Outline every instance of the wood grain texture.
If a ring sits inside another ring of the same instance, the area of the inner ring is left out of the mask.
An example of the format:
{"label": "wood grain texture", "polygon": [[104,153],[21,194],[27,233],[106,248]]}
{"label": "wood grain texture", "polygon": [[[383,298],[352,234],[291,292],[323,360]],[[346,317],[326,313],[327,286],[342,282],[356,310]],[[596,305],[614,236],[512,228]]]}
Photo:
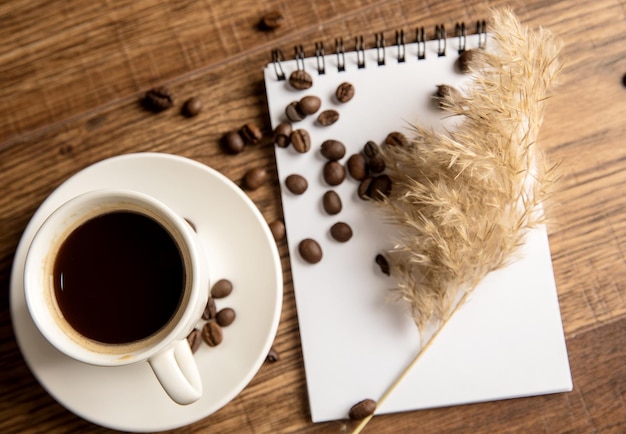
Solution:
{"label": "wood grain texture", "polygon": [[[299,43],[310,55],[317,40],[332,48],[337,36],[349,41],[361,33],[370,47],[375,33],[383,31],[389,44],[398,28],[411,34],[416,26],[425,26],[431,36],[436,23],[452,29],[456,21],[472,22],[487,17],[491,7],[510,5],[524,23],[549,28],[564,41],[562,81],[549,104],[540,140],[550,159],[561,163],[562,176],[557,193],[548,207],[553,264],[574,382],[574,392],[374,417],[365,431],[373,433],[526,432],[618,433],[626,431],[626,151],[626,89],[621,82],[626,70],[626,1],[600,0],[591,2],[454,0],[446,1],[375,0],[315,2],[198,1],[158,2],[153,0],[92,2],[72,1],[9,0],[0,4],[0,186],[0,367],[0,432],[111,432],[83,420],[63,408],[41,388],[28,369],[15,342],[9,311],[9,284],[12,260],[22,232],[38,205],[65,179],[92,163],[115,155],[145,151],[162,151],[186,156],[212,166],[238,183],[248,168],[261,165],[270,172],[271,182],[249,194],[268,222],[282,217],[273,152],[270,142],[255,146],[236,156],[224,154],[218,141],[225,132],[253,121],[270,134],[262,72],[273,48],[281,48],[288,56]],[[278,245],[285,278],[283,308],[275,345],[281,360],[265,364],[240,395],[218,412],[176,432],[261,433],[342,433],[355,426],[348,421],[311,424],[288,254],[285,242]],[[157,84],[166,84],[176,96],[176,107],[156,115],[142,109],[139,101],[144,91]],[[284,12],[285,24],[273,32],[261,32],[256,25],[264,12],[275,9]],[[186,119],[178,112],[183,101],[192,96],[201,97],[205,108],[197,118]]]}

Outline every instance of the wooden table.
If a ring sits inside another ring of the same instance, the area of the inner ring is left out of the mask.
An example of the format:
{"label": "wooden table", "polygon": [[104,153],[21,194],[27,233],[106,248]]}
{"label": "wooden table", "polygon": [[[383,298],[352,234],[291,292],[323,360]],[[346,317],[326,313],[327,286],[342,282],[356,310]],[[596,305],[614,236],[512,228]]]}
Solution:
{"label": "wooden table", "polygon": [[[33,377],[20,354],[12,328],[9,307],[9,284],[13,256],[22,232],[37,207],[62,181],[90,164],[115,155],[146,151],[166,152],[186,156],[213,167],[238,183],[249,166],[265,166],[273,181],[249,194],[268,222],[282,217],[272,145],[251,147],[235,158],[221,151],[218,140],[227,131],[253,121],[270,134],[262,74],[273,47],[291,54],[295,44],[304,43],[307,53],[312,53],[314,40],[332,46],[335,37],[365,36],[369,47],[376,32],[385,32],[391,42],[395,30],[426,26],[431,37],[437,23],[452,27],[456,21],[472,22],[489,16],[489,7],[510,5],[522,21],[533,27],[545,26],[564,40],[564,66],[557,95],[550,101],[540,140],[552,161],[562,161],[562,179],[551,206],[550,242],[574,385],[573,392],[374,417],[365,432],[599,432],[626,432],[626,148],[623,141],[626,134],[626,1],[600,0],[594,2],[449,0],[445,2],[371,0],[317,2],[197,1],[158,2],[153,0],[91,2],[75,1],[7,0],[0,5],[0,158],[0,362],[0,432],[107,432],[76,416],[54,401]],[[218,412],[179,431],[224,433],[347,432],[355,425],[348,421],[311,424],[288,255],[285,242],[279,245],[285,281],[282,317],[274,344],[281,360],[265,364],[241,394]],[[176,107],[156,115],[143,110],[138,102],[147,88],[166,84],[176,97]],[[283,26],[273,31],[262,31],[256,26],[263,15],[274,8],[284,14]],[[190,120],[180,115],[180,103],[193,95],[202,99],[205,110]]]}

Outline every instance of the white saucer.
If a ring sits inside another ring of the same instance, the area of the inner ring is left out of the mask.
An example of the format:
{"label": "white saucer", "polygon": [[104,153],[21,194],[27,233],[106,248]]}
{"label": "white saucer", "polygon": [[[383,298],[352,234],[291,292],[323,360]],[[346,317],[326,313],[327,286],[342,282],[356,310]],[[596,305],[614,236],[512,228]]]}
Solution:
{"label": "white saucer", "polygon": [[[210,415],[232,400],[250,382],[264,361],[277,331],[282,301],[282,272],[277,248],[263,216],[241,189],[215,170],[192,160],[167,154],[143,153],[116,157],[94,164],[73,176],[55,190],[38,209],[25,230],[16,252],[11,279],[11,309],[13,325],[19,346],[31,370],[46,390],[64,406],[81,417],[99,425],[125,431],[161,431],[187,425]],[[203,379],[204,395],[199,401],[187,406],[177,405],[166,396],[147,363],[117,368],[94,367],[70,359],[53,348],[37,330],[28,312],[23,292],[23,275],[25,254],[35,232],[45,219],[57,206],[76,195],[90,190],[107,187],[132,189],[152,195],[170,206],[193,223],[205,244],[213,282],[223,277],[233,281],[233,292],[227,297],[216,301],[218,309],[231,306],[238,314],[234,323],[224,329],[224,340],[219,346],[211,348],[204,343],[195,355]]]}

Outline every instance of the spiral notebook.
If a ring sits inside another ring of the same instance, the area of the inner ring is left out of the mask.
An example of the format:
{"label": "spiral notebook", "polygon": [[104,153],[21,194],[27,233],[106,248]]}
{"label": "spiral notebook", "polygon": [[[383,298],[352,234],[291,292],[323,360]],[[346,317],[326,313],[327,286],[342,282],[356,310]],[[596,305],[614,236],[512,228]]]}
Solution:
{"label": "spiral notebook", "polygon": [[[455,121],[436,108],[432,100],[437,85],[444,83],[461,88],[467,77],[454,66],[461,50],[488,44],[488,36],[483,32],[446,38],[443,26],[436,28],[436,37],[427,41],[421,28],[414,42],[406,43],[402,31],[396,34],[396,42],[386,45],[382,35],[375,36],[375,48],[365,48],[363,37],[355,40],[354,50],[346,50],[342,40],[336,41],[334,51],[326,53],[322,44],[315,44],[315,54],[306,57],[301,46],[296,48],[294,59],[288,61],[277,50],[263,72],[272,127],[286,121],[285,106],[307,95],[317,95],[322,102],[319,112],[332,108],[340,117],[333,125],[320,126],[314,114],[292,124],[293,129],[305,129],[311,137],[311,149],[305,153],[276,146],[275,153],[288,243],[312,421],[345,419],[351,406],[367,397],[377,401],[418,352],[421,339],[406,306],[390,299],[391,280],[374,262],[375,255],[392,247],[396,229],[371,204],[357,197],[358,182],[349,176],[338,186],[327,185],[321,172],[326,160],[320,153],[320,145],[329,138],[342,142],[347,150],[342,165],[353,154],[361,151],[368,140],[381,144],[389,132],[397,131],[411,137],[411,125],[418,122],[441,131],[453,128]],[[411,372],[376,412],[380,414],[566,391],[573,389],[546,229],[540,227],[529,235],[520,260],[488,276],[451,320]],[[299,242],[307,237],[318,241],[324,256],[316,265],[305,262],[298,251]],[[327,190],[334,190],[341,198],[344,207],[338,215],[330,215],[322,208],[322,197]],[[301,68],[310,74],[313,84],[308,90],[296,90],[288,83],[291,72]],[[329,236],[330,227],[339,220],[352,227],[353,237],[343,244]],[[302,195],[292,194],[284,184],[291,173],[304,176],[309,186]],[[353,85],[355,92],[351,100],[341,104],[334,95],[337,87],[346,81]]]}

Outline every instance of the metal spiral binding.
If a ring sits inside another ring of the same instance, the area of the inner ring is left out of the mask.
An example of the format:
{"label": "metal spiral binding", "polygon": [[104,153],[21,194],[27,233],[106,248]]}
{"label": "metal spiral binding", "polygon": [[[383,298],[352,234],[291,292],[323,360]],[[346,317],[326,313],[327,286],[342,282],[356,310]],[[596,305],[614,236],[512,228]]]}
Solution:
{"label": "metal spiral binding", "polygon": [[478,34],[479,40],[479,45],[478,43],[479,48],[483,48],[486,46],[487,40],[487,29],[486,22],[487,21],[483,20],[481,21],[477,21],[476,26],[476,33]]}
{"label": "metal spiral binding", "polygon": [[401,30],[400,31],[396,31],[395,36],[395,44],[397,48],[397,59],[398,63],[402,63],[405,62],[406,49],[404,32],[405,31]]}
{"label": "metal spiral binding", "polygon": [[442,24],[436,26],[435,33],[435,37],[438,42],[438,48],[437,53],[439,57],[446,56],[446,40],[447,36],[444,24]]}
{"label": "metal spiral binding", "polygon": [[320,75],[324,75],[325,73],[325,53],[324,46],[323,42],[316,42],[315,45],[315,57],[316,55],[318,74]]}
{"label": "metal spiral binding", "polygon": [[343,40],[343,38],[338,38],[340,39],[335,39],[335,53],[337,57],[337,67],[339,72],[344,72],[345,70],[345,46]]}
{"label": "metal spiral binding", "polygon": [[[441,57],[446,55],[447,43],[447,34],[444,24],[435,25],[435,32],[433,40],[437,40],[437,55]],[[272,61],[277,80],[281,81],[287,79],[282,64],[285,58],[281,49],[272,49]],[[384,33],[375,33],[375,47],[378,66],[386,65],[386,47]],[[415,28],[415,42],[417,46],[417,59],[422,60],[426,58],[426,40],[424,26]],[[354,49],[357,59],[357,66],[360,70],[366,67],[366,50],[363,36],[356,36]],[[337,71],[342,72],[346,71],[345,46],[343,38],[336,38],[334,54],[337,58]],[[395,31],[395,45],[397,49],[397,62],[402,63],[406,61],[406,43],[404,30]],[[326,74],[326,55],[323,42],[315,42],[315,53],[318,75]],[[458,54],[463,53],[467,48],[467,29],[464,22],[457,22],[455,26],[455,35],[458,39]],[[478,38],[478,48],[485,48],[487,41],[487,26],[485,20],[478,20],[476,24],[476,34]],[[296,45],[294,49],[294,56],[298,70],[305,70],[305,53],[302,45]]]}
{"label": "metal spiral binding", "polygon": [[425,34],[424,27],[420,27],[416,29],[416,41],[418,49],[418,54],[417,52],[418,60],[422,60],[425,59],[426,55],[426,49],[425,44],[426,46]]}
{"label": "metal spiral binding", "polygon": [[466,29],[465,24],[466,23],[462,22],[456,24],[455,29],[456,36],[458,37],[459,43],[458,54],[462,54],[465,51],[466,47]]}
{"label": "metal spiral binding", "polygon": [[377,62],[378,66],[382,66],[385,65],[385,42],[384,35],[381,31],[381,33],[376,33],[375,36],[375,42],[377,54]]}
{"label": "metal spiral binding", "polygon": [[286,79],[286,76],[282,67],[281,61],[285,60],[283,52],[279,49],[272,49],[272,61],[274,68],[276,74],[277,80],[282,81]]}
{"label": "metal spiral binding", "polygon": [[305,57],[304,50],[302,45],[298,45],[294,47],[294,53],[295,51],[294,57],[296,61],[296,64],[297,70],[301,70],[303,71],[305,70],[305,66],[304,61]]}
{"label": "metal spiral binding", "polygon": [[365,48],[363,36],[360,36],[355,38],[355,49],[357,56],[357,67],[360,69],[365,68],[366,64],[365,63]]}

